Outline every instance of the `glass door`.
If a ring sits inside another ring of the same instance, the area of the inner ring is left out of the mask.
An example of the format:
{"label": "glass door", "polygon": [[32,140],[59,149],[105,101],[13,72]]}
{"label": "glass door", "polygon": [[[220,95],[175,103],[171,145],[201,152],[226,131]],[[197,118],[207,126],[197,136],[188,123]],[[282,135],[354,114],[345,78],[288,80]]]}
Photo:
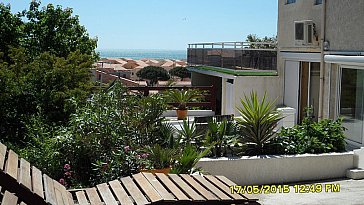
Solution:
{"label": "glass door", "polygon": [[362,144],[363,132],[363,101],[364,75],[364,70],[355,69],[347,68],[342,68],[341,75],[341,88],[339,109],[339,113],[343,120],[343,126],[347,128],[346,135],[348,140],[352,141],[359,144]]}

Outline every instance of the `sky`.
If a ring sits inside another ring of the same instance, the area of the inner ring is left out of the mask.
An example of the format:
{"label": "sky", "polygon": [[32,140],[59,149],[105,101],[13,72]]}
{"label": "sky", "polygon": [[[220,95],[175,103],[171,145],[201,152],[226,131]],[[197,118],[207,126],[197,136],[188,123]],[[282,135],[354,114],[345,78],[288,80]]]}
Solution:
{"label": "sky", "polygon": [[[80,23],[85,26],[90,36],[98,38],[98,49],[171,49],[182,50],[186,49],[189,43],[234,41],[245,41],[247,34],[256,34],[260,37],[269,36],[275,36],[277,32],[277,14],[278,16],[277,0],[52,0],[43,0],[41,4],[46,5],[50,3],[56,5],[62,5],[63,8],[73,8],[74,14],[79,16]],[[21,11],[28,8],[30,0],[0,0],[1,3],[10,4],[13,12]]]}

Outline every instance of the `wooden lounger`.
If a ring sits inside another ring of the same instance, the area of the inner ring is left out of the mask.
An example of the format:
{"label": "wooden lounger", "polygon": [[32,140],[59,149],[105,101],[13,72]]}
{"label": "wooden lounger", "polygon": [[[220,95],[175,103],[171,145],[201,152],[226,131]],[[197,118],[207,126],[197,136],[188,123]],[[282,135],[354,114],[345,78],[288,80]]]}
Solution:
{"label": "wooden lounger", "polygon": [[250,199],[240,194],[232,194],[229,186],[236,185],[224,176],[213,176],[209,175],[205,176],[195,175],[158,174],[154,175],[150,173],[140,173],[127,177],[97,185],[96,187],[77,190],[67,190],[58,182],[46,175],[23,159],[19,159],[18,155],[11,150],[7,150],[5,146],[0,143],[0,185],[4,191],[2,195],[2,201],[1,205],[44,205],[48,204],[55,205],[111,205],[126,204],[130,205],[159,204],[257,204],[255,199]]}

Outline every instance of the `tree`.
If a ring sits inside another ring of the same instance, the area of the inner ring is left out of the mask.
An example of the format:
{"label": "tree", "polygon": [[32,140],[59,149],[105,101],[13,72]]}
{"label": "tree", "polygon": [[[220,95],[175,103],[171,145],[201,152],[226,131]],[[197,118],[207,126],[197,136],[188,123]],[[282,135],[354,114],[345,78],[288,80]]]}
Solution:
{"label": "tree", "polygon": [[169,72],[169,73],[171,76],[175,76],[180,77],[183,81],[183,78],[187,78],[191,76],[191,73],[186,69],[188,68],[182,67],[176,67],[172,69]]}
{"label": "tree", "polygon": [[277,47],[276,42],[277,44],[277,36],[269,37],[266,36],[263,38],[258,37],[256,34],[249,34],[246,39],[247,42],[250,42],[255,43],[253,42],[262,43],[271,43],[270,45],[268,44],[258,45],[260,44],[250,44],[249,48],[260,48],[273,49]]}
{"label": "tree", "polygon": [[150,80],[150,84],[152,85],[158,82],[158,80],[169,80],[170,78],[169,74],[168,73],[165,69],[161,67],[151,66],[147,66],[137,72],[137,76],[141,78]]}

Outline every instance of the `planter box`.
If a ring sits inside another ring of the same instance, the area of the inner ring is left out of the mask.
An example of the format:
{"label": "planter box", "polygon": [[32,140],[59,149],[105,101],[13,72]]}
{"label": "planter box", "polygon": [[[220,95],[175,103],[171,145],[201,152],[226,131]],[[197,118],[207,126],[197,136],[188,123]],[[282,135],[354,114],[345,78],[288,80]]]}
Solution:
{"label": "planter box", "polygon": [[348,169],[354,168],[354,152],[346,152],[344,153],[312,154],[294,155],[272,155],[256,156],[250,157],[246,156],[239,158],[204,158],[200,160],[196,166],[201,167],[210,174],[217,175],[223,175],[240,185],[252,185],[277,184],[327,179],[340,178],[345,177]]}

